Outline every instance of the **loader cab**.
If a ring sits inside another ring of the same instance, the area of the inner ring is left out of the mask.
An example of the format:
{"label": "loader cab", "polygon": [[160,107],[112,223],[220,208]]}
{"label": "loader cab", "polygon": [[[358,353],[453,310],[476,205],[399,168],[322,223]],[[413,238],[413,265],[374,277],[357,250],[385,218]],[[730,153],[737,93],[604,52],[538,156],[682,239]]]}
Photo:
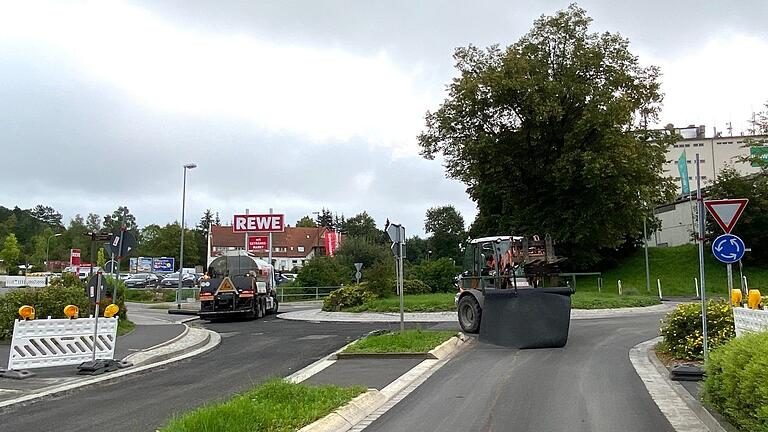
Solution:
{"label": "loader cab", "polygon": [[502,289],[524,283],[523,265],[525,258],[524,250],[525,246],[523,237],[511,236],[497,236],[471,240],[467,245],[465,252],[464,267],[465,271],[462,275],[462,289]]}

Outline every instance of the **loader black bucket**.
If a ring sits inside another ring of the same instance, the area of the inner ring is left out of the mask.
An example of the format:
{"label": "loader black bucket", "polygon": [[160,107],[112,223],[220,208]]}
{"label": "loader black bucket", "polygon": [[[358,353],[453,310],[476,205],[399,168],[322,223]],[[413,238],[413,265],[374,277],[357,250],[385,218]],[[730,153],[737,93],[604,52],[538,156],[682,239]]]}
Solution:
{"label": "loader black bucket", "polygon": [[535,288],[533,289],[503,290],[485,290],[479,337],[480,341],[506,347],[523,349],[536,348],[561,348],[567,343],[570,319],[572,288]]}

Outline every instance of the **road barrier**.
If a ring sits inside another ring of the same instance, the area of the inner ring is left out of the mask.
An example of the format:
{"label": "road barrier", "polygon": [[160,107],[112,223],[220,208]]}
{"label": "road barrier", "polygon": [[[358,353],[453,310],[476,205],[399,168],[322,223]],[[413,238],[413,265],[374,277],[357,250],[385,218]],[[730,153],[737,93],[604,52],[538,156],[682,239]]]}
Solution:
{"label": "road barrier", "polygon": [[751,309],[744,307],[733,307],[733,322],[736,328],[736,337],[740,336],[746,333],[762,332],[768,330],[768,311],[757,309]]}
{"label": "road barrier", "polygon": [[48,278],[44,276],[0,276],[0,287],[7,288],[11,288],[26,287],[24,286],[39,288],[47,286],[48,282]]}
{"label": "road barrier", "polygon": [[[90,361],[93,355],[95,318],[63,319],[49,319],[42,320],[15,320],[14,329],[8,363],[8,370],[17,370],[79,364]],[[98,319],[98,331],[95,344],[96,348],[96,359],[111,360],[114,355],[118,318],[102,318]]]}

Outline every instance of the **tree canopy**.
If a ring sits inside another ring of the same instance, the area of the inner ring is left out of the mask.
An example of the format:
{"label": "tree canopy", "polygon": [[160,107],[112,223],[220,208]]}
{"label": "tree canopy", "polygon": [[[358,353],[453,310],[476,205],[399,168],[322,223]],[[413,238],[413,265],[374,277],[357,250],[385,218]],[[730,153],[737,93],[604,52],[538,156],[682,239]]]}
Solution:
{"label": "tree canopy", "polygon": [[662,176],[666,147],[674,137],[645,129],[646,124],[656,121],[662,99],[658,68],[641,66],[637,57],[629,51],[629,41],[617,34],[588,32],[591,20],[583,9],[572,4],[568,9],[537,19],[531,30],[517,42],[505,49],[495,46],[483,49],[472,46],[457,49],[454,56],[459,74],[450,84],[447,98],[437,111],[426,114],[426,131],[419,136],[423,156],[430,159],[442,153],[448,175],[465,183],[470,196],[478,205],[478,215],[471,228],[472,236],[506,234],[550,234],[559,245],[559,252],[571,256],[573,262],[587,266],[597,261],[601,251],[639,238],[643,219],[655,204],[672,198],[672,181]]}

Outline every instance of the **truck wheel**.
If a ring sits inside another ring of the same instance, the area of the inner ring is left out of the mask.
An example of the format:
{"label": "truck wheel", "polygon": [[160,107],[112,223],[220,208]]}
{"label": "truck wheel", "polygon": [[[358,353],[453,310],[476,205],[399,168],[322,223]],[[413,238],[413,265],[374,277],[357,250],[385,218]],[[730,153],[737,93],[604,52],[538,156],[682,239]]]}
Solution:
{"label": "truck wheel", "polygon": [[276,314],[278,311],[278,306],[279,308],[278,302],[276,297],[273,297],[273,306],[271,309],[267,310],[267,313],[272,314]]}
{"label": "truck wheel", "polygon": [[458,317],[460,325],[463,331],[467,333],[478,333],[481,319],[482,311],[477,301],[473,295],[469,294],[460,298],[457,309],[458,309]]}

